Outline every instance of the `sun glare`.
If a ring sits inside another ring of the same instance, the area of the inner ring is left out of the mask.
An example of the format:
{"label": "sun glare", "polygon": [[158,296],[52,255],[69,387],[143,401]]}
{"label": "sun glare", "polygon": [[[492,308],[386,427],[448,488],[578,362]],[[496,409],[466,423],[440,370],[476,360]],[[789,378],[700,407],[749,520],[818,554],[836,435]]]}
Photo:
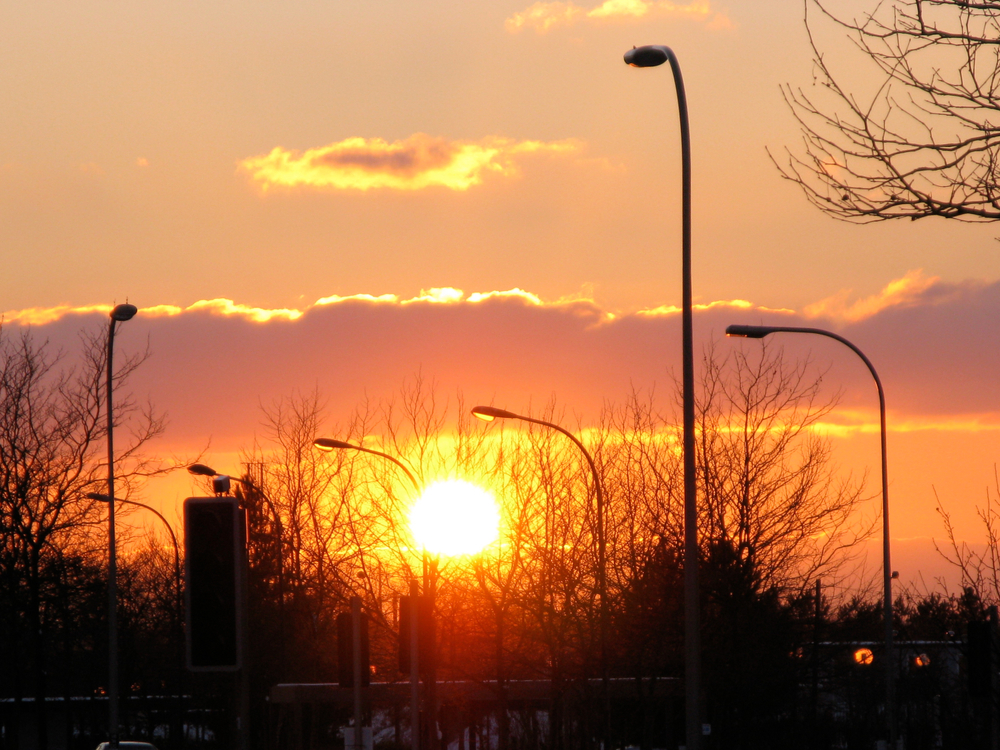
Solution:
{"label": "sun glare", "polygon": [[484,489],[463,480],[448,480],[435,483],[428,487],[413,506],[410,512],[410,526],[417,543],[430,553],[450,556],[476,554],[497,539],[499,535],[499,511],[494,497]]}

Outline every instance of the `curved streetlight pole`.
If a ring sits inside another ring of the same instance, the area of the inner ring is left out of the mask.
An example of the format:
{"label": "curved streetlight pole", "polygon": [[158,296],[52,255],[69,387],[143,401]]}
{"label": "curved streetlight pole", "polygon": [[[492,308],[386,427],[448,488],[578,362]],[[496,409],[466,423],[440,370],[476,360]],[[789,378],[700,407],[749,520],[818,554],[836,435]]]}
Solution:
{"label": "curved streetlight pole", "polygon": [[851,349],[865,364],[874,380],[879,398],[881,453],[883,573],[883,615],[885,626],[884,642],[885,648],[886,715],[888,747],[895,748],[895,677],[893,651],[892,576],[890,557],[889,512],[887,469],[886,431],[886,413],[884,391],[880,378],[868,357],[854,344],[838,334],[823,329],[804,327],[774,326],[731,325],[726,328],[726,336],[734,337],[761,339],[770,334],[783,332],[821,335],[836,340]]}
{"label": "curved streetlight pole", "polygon": [[139,312],[136,306],[129,304],[120,304],[111,309],[107,346],[106,369],[107,442],[108,470],[107,489],[109,513],[108,527],[109,545],[108,617],[109,631],[109,734],[112,750],[119,748],[119,685],[117,607],[117,570],[115,516],[115,474],[113,436],[114,427],[113,404],[113,348],[116,324],[130,320]]}
{"label": "curved streetlight pole", "polygon": [[701,743],[701,661],[698,562],[697,500],[696,495],[694,373],[693,336],[693,308],[691,270],[691,160],[690,133],[685,90],[678,60],[671,48],[661,45],[650,45],[631,49],[624,56],[625,63],[634,67],[655,67],[669,61],[673,76],[679,115],[682,162],[682,346],[683,354],[682,371],[684,502],[684,532],[685,544],[684,567],[686,746],[689,750],[698,750]]}
{"label": "curved streetlight pole", "polygon": [[611,738],[607,736],[610,718],[609,711],[607,636],[607,622],[608,618],[607,599],[606,564],[605,511],[605,501],[602,482],[594,460],[580,440],[569,431],[557,424],[490,406],[477,406],[472,409],[472,414],[483,421],[491,422],[497,419],[513,419],[535,424],[555,430],[570,439],[585,457],[591,472],[595,489],[597,518],[598,568],[598,594],[600,598],[599,621],[600,625],[601,671],[604,708],[605,734],[604,742],[609,742]]}
{"label": "curved streetlight pole", "polygon": [[368,453],[385,459],[393,463],[402,470],[412,484],[418,494],[422,492],[423,488],[411,471],[397,458],[387,453],[346,442],[329,438],[320,437],[314,440],[314,446],[321,450],[329,452],[335,450],[353,450]]}
{"label": "curved streetlight pole", "polygon": [[[410,667],[411,689],[411,750],[420,750],[421,745],[420,698],[419,681],[420,677],[418,615],[420,608],[416,580],[410,580],[411,611],[410,616]],[[368,453],[389,461],[396,465],[408,478],[418,495],[422,492],[423,488],[412,472],[397,458],[387,453],[351,443],[330,438],[321,437],[314,440],[314,447],[327,452],[335,450],[350,450]],[[426,685],[430,694],[426,696],[429,714],[434,712],[436,681],[433,662],[428,670],[430,685]],[[425,548],[422,555],[423,574],[425,595],[430,596],[430,606],[433,611],[433,594],[430,590],[431,578],[429,574],[428,556]],[[356,739],[362,736],[359,704],[360,700],[356,697]],[[357,660],[359,651],[355,648],[355,657]],[[354,690],[359,690],[357,683]]]}
{"label": "curved streetlight pole", "polygon": [[113,500],[110,496],[104,493],[87,493],[86,498],[93,500],[106,503],[110,506],[112,502],[125,503],[139,507],[151,512],[163,523],[169,533],[172,543],[174,555],[175,583],[176,599],[178,614],[182,610],[181,570],[179,552],[179,546],[176,535],[171,525],[161,513],[154,508],[143,503],[129,499],[119,498]]}

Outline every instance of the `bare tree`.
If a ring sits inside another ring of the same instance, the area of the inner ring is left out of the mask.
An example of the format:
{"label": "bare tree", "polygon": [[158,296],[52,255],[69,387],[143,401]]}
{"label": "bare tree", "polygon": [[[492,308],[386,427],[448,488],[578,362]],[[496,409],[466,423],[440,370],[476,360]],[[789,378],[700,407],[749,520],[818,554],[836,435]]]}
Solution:
{"label": "bare tree", "polygon": [[1000,476],[994,466],[994,486],[992,490],[988,487],[984,504],[975,507],[986,538],[978,545],[959,539],[950,514],[945,508],[935,490],[936,510],[941,517],[945,533],[945,540],[943,544],[934,543],[938,553],[958,571],[962,588],[974,592],[978,600],[990,605],[1000,604],[1000,507],[997,499],[1000,495]]}
{"label": "bare tree", "polygon": [[[797,183],[813,204],[837,219],[862,223],[897,218],[947,217],[970,221],[1000,220],[1000,3],[996,0],[873,0],[870,11],[852,19],[833,13],[822,0],[805,0],[805,21],[814,58],[812,90],[784,85],[783,96],[802,128],[803,148],[786,151],[786,158],[774,160],[783,177]],[[833,61],[839,51],[817,41],[823,21],[846,34],[867,67],[859,77],[857,64],[839,70]]]}
{"label": "bare tree", "polygon": [[[14,647],[18,663],[27,656],[35,697],[43,704],[47,689],[47,637],[54,624],[46,617],[57,609],[58,599],[67,595],[63,572],[65,559],[99,560],[107,543],[100,525],[107,506],[86,498],[87,491],[102,490],[107,473],[105,448],[106,428],[104,385],[106,339],[99,335],[82,335],[81,351],[74,364],[26,330],[14,337],[0,328],[0,571],[0,596],[14,619]],[[128,396],[116,398],[114,422],[126,435],[116,456],[116,473],[128,491],[139,478],[158,472],[158,465],[142,456],[142,447],[163,430],[163,420],[149,407],[141,408]],[[145,352],[122,358],[114,375],[115,387],[121,389],[146,356]],[[39,716],[39,731],[45,734],[44,717]]]}
{"label": "bare tree", "polygon": [[703,494],[702,533],[707,543],[725,543],[752,569],[762,590],[773,587],[796,587],[821,574],[831,577],[857,544],[871,532],[871,521],[865,522],[859,514],[864,497],[862,484],[841,476],[832,460],[830,442],[812,429],[835,407],[837,397],[822,398],[822,373],[815,373],[807,361],[789,365],[779,350],[766,345],[733,351],[722,359],[710,348],[704,358],[700,397],[698,401],[698,451],[699,483]]}

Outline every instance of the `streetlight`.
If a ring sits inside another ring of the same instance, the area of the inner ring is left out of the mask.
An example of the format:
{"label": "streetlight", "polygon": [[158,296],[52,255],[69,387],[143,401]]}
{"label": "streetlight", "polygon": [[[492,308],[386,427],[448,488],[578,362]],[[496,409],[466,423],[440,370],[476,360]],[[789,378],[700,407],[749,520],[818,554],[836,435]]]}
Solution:
{"label": "streetlight", "polygon": [[886,414],[884,393],[881,381],[872,363],[860,349],[844,337],[823,329],[803,327],[774,326],[731,325],[726,328],[726,336],[761,339],[770,334],[783,332],[813,334],[829,337],[847,346],[864,362],[875,382],[879,400],[881,445],[882,519],[883,553],[883,614],[885,625],[886,713],[888,744],[890,748],[894,748],[895,736],[894,675],[893,662],[892,574],[890,560],[889,513],[888,492],[886,438]]}
{"label": "streetlight", "polygon": [[[183,631],[181,625],[183,614],[179,547],[176,535],[171,525],[160,512],[148,505],[134,500],[120,498],[113,500],[108,494],[92,492],[85,495],[86,499],[107,503],[111,512],[115,502],[128,503],[145,509],[156,515],[166,528],[172,541],[174,556],[175,601],[176,611],[176,627],[178,643],[183,639]],[[183,669],[183,648],[180,652],[180,664],[178,668],[178,685],[182,679]],[[178,709],[182,709],[182,698],[179,694]],[[179,718],[180,725],[184,722]]]}
{"label": "streetlight", "polygon": [[690,136],[685,90],[677,58],[670,48],[662,45],[650,45],[631,49],[624,56],[625,63],[634,67],[655,67],[669,61],[672,70],[679,113],[682,161],[682,370],[684,507],[685,551],[684,566],[686,741],[688,750],[698,750],[703,729],[700,724],[700,691],[701,675],[697,516],[696,492],[693,324],[691,269],[691,169]]}
{"label": "streetlight", "polygon": [[182,593],[181,588],[181,572],[178,542],[173,528],[161,513],[154,508],[141,502],[128,499],[118,498],[114,501],[108,494],[92,492],[85,495],[88,499],[101,502],[108,503],[110,509],[112,502],[126,503],[137,506],[153,513],[164,525],[170,536],[174,554],[175,583],[177,606],[177,610],[180,614]]}
{"label": "streetlight", "polygon": [[116,324],[130,320],[137,314],[138,310],[136,306],[129,304],[118,304],[111,310],[110,315],[106,362],[107,442],[108,464],[108,487],[107,491],[109,512],[108,528],[109,542],[109,576],[108,589],[109,611],[109,732],[111,747],[115,750],[119,747],[119,720],[118,703],[119,693],[117,613],[117,571],[115,517],[115,485],[113,431],[114,426],[113,413],[113,348]]}
{"label": "streetlight", "polygon": [[[411,607],[410,616],[411,728],[411,750],[420,750],[420,732],[419,649],[418,614],[420,610],[416,581],[411,579],[410,586]],[[368,453],[392,462],[408,477],[418,495],[422,492],[422,486],[410,470],[397,458],[389,454],[362,446],[330,438],[321,437],[314,440],[314,446],[318,449],[327,452],[335,450],[352,450]],[[358,692],[360,688],[356,680],[355,685],[355,733],[356,741],[360,747],[362,733]],[[436,677],[432,661],[431,667],[427,671],[430,676],[428,703],[431,703],[429,712],[433,712],[434,697],[433,692],[436,687]],[[432,596],[429,591],[430,580],[427,554],[425,548],[422,558],[425,595]],[[430,598],[430,610],[433,611],[433,598]]]}
{"label": "streetlight", "polygon": [[[233,480],[254,491],[263,499],[268,506],[276,525],[279,542],[283,539],[283,527],[280,515],[276,507],[264,491],[255,483],[249,479],[220,474],[211,467],[200,463],[195,463],[186,467],[189,473],[196,476],[204,476],[213,478],[213,490],[219,494],[229,493],[229,483]],[[279,553],[279,589],[281,589],[282,573],[283,568],[281,555]]]}
{"label": "streetlight", "polygon": [[535,424],[555,430],[570,439],[585,457],[591,472],[595,490],[597,510],[598,574],[598,594],[600,598],[599,618],[600,622],[601,668],[605,726],[605,742],[609,741],[607,734],[610,719],[608,701],[607,616],[606,553],[604,499],[603,486],[593,458],[578,438],[566,429],[554,423],[538,419],[490,406],[477,406],[472,409],[472,414],[483,421],[491,422],[497,419],[513,419]]}

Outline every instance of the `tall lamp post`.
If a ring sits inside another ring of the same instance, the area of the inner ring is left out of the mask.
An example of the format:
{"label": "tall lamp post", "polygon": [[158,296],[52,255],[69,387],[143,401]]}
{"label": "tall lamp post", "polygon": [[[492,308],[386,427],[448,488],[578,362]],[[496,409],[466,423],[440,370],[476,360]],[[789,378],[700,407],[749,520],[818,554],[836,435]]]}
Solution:
{"label": "tall lamp post", "polygon": [[885,397],[881,381],[874,367],[866,355],[856,346],[844,337],[823,329],[803,327],[775,326],[731,325],[726,328],[726,336],[761,339],[773,333],[799,333],[819,335],[834,339],[851,349],[865,364],[874,380],[879,398],[881,451],[883,574],[883,615],[885,627],[884,639],[885,651],[886,727],[889,748],[895,748],[895,676],[893,660],[892,574],[890,560],[889,511],[887,470]]}
{"label": "tall lamp post", "polygon": [[[208,477],[218,480],[223,485],[233,479],[245,487],[255,491],[264,501],[268,506],[277,529],[279,544],[283,541],[283,526],[280,514],[274,504],[264,491],[249,479],[220,474],[211,467],[200,463],[193,463],[186,468],[191,475]],[[282,583],[283,575],[283,559],[279,552],[279,567],[278,571],[279,583],[279,593],[283,595]],[[228,486],[222,492],[228,492]]]}
{"label": "tall lamp post", "polygon": [[327,452],[335,450],[353,450],[368,453],[380,457],[393,463],[406,475],[418,494],[423,491],[421,485],[413,474],[399,459],[387,453],[346,442],[329,438],[321,437],[314,440],[314,446],[319,449]]}
{"label": "tall lamp post", "polygon": [[107,490],[109,513],[108,527],[109,543],[109,572],[108,593],[109,611],[108,615],[109,631],[109,734],[112,750],[119,748],[119,681],[117,615],[117,571],[115,517],[115,478],[113,432],[114,425],[113,406],[113,351],[116,323],[129,321],[139,312],[136,306],[129,304],[121,304],[114,307],[110,313],[106,363],[107,448],[108,460],[108,469]]}
{"label": "tall lamp post", "polygon": [[693,312],[691,270],[691,161],[690,134],[685,90],[677,58],[670,48],[662,45],[650,45],[631,49],[624,56],[625,63],[634,67],[656,67],[668,61],[672,70],[679,114],[682,161],[682,375],[685,555],[684,562],[686,746],[689,750],[698,750],[701,740],[701,672],[698,564],[697,504],[696,495]]}
{"label": "tall lamp post", "polygon": [[[421,744],[420,733],[419,648],[418,613],[420,609],[417,597],[417,581],[410,581],[411,606],[410,621],[411,718],[411,750],[420,750]],[[387,453],[351,443],[330,438],[321,437],[314,440],[314,446],[322,451],[350,450],[368,453],[389,461],[396,465],[408,478],[418,495],[422,492],[421,484],[401,460]],[[429,694],[426,699],[430,704],[428,714],[433,712],[436,678],[433,662],[426,671],[430,676]],[[425,549],[422,558],[425,595],[433,596],[430,587],[432,580],[430,576],[427,554]],[[362,737],[360,713],[356,707],[356,738]],[[430,607],[433,608],[433,598]]]}
{"label": "tall lamp post", "polygon": [[605,504],[602,483],[593,458],[578,438],[570,432],[557,424],[489,406],[477,406],[472,409],[472,414],[483,421],[491,422],[497,419],[513,419],[540,425],[559,432],[571,440],[584,456],[590,469],[595,489],[597,518],[598,570],[598,594],[600,598],[599,621],[601,654],[600,656],[603,698],[605,742],[609,742],[608,731],[609,716],[608,694],[607,621],[608,617],[607,600],[606,565]]}

